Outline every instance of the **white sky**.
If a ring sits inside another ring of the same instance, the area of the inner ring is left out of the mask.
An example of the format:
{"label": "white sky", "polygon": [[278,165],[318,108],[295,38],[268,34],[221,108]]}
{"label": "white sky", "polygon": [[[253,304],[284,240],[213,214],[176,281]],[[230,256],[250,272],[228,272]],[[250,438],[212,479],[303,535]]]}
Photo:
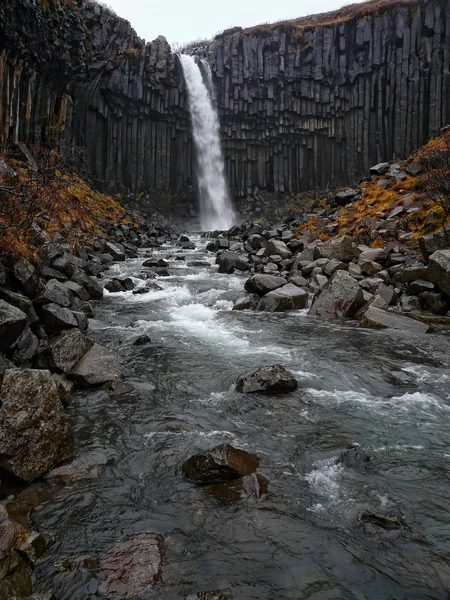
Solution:
{"label": "white sky", "polygon": [[352,2],[343,0],[280,0],[119,0],[105,0],[105,4],[113,9],[119,16],[129,20],[139,36],[150,42],[159,35],[164,35],[171,44],[211,38],[218,32],[233,26],[246,27],[263,23],[295,18],[303,16],[337,9]]}

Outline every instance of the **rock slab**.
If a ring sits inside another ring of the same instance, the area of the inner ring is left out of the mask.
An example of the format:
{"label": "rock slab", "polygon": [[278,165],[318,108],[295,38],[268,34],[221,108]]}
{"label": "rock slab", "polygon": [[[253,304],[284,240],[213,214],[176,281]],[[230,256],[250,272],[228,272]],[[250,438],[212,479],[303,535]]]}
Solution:
{"label": "rock slab", "polygon": [[298,384],[293,374],[291,373],[281,365],[277,364],[276,365],[266,366],[260,368],[253,372],[240,376],[237,381],[236,387],[236,391],[243,393],[264,393],[268,394],[288,392],[297,390]]}

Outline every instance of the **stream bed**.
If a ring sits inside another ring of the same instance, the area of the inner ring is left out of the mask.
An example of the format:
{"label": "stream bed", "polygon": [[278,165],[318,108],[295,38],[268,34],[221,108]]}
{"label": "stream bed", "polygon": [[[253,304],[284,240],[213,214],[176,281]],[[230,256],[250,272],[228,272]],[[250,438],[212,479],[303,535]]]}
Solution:
{"label": "stream bed", "polygon": [[[169,259],[171,276],[157,278],[162,290],[139,295],[128,292],[108,295],[98,304],[89,335],[119,354],[125,363],[125,381],[134,388],[111,393],[95,390],[77,392],[68,412],[75,433],[78,455],[101,456],[108,465],[101,476],[57,488],[50,499],[32,512],[36,527],[56,534],[60,540],[36,567],[36,590],[52,590],[58,600],[103,599],[96,573],[85,570],[64,571],[60,566],[66,557],[104,555],[116,541],[147,530],[165,535],[161,584],[133,598],[175,600],[195,592],[229,588],[236,600],[363,600],[447,600],[450,586],[450,340],[446,331],[419,337],[396,332],[360,329],[355,323],[323,321],[308,317],[305,311],[275,314],[231,311],[233,302],[242,292],[246,276],[218,274],[213,255],[205,251],[206,240],[191,236],[198,249],[183,252],[187,260],[208,260],[211,267],[189,267],[182,261]],[[226,501],[182,479],[181,464],[194,453],[227,442],[258,455],[270,489],[260,500]],[[298,391],[281,396],[243,395],[233,391],[238,375],[275,362],[293,371],[299,383]],[[334,457],[349,444],[359,444],[372,458],[366,467],[354,469],[335,464]],[[389,530],[357,521],[362,511],[401,516],[407,526],[399,530]],[[110,274],[138,277],[144,257],[113,265]],[[166,245],[153,253],[164,258],[174,257],[180,249]],[[141,334],[149,335],[152,343],[136,347],[133,342]]]}

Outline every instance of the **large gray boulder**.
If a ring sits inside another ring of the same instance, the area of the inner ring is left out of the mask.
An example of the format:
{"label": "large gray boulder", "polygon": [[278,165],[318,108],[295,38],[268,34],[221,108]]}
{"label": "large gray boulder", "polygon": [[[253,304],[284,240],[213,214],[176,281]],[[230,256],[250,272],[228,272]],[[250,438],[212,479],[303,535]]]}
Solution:
{"label": "large gray boulder", "polygon": [[351,237],[347,235],[319,244],[314,248],[314,258],[317,259],[321,258],[336,259],[334,260],[349,262],[358,256],[360,252],[356,245]]}
{"label": "large gray boulder", "polygon": [[222,444],[209,450],[202,452],[191,457],[183,464],[182,468],[183,474],[188,480],[201,485],[213,483],[217,483],[234,480],[244,476],[255,472],[260,463],[258,457],[243,450],[235,448],[229,444]]}
{"label": "large gray boulder", "polygon": [[22,257],[17,260],[13,266],[13,273],[14,277],[28,297],[34,299],[41,288],[41,283],[37,272],[31,263]]}
{"label": "large gray boulder", "polygon": [[277,364],[262,367],[253,372],[240,376],[237,381],[236,387],[236,391],[243,393],[268,393],[266,394],[289,392],[297,389],[298,384],[292,373],[291,373],[281,365]]}
{"label": "large gray boulder", "polygon": [[124,261],[126,257],[124,249],[122,245],[112,243],[107,241],[104,247],[104,252],[111,255],[115,261]]}
{"label": "large gray boulder", "polygon": [[105,598],[133,598],[140,597],[147,592],[160,581],[162,570],[162,536],[151,532],[141,532],[125,540],[118,541],[100,561],[100,567],[104,580],[98,589]]}
{"label": "large gray boulder", "polygon": [[6,369],[0,391],[0,466],[21,479],[30,482],[37,478],[61,461],[70,457],[73,452],[73,436],[62,403],[63,397],[60,389],[48,370],[32,370]]}
{"label": "large gray boulder", "polygon": [[269,256],[275,255],[279,256],[283,259],[291,258],[292,253],[283,241],[274,239],[270,239],[266,244],[264,255]]}
{"label": "large gray boulder", "polygon": [[103,287],[99,280],[95,278],[91,277],[83,272],[77,272],[72,276],[72,280],[85,288],[85,289],[89,294],[91,298],[96,299],[101,299],[103,296]]}
{"label": "large gray boulder", "polygon": [[263,296],[258,305],[257,310],[268,312],[280,312],[298,309],[302,309],[306,308],[308,300],[308,293],[304,290],[291,283],[272,291]]}
{"label": "large gray boulder", "polygon": [[12,347],[14,349],[13,360],[18,365],[24,365],[31,362],[38,349],[39,341],[29,327],[27,326],[23,331]]}
{"label": "large gray boulder", "polygon": [[69,374],[72,369],[75,365],[88,351],[93,346],[94,342],[81,333],[78,329],[73,329],[64,331],[51,338],[47,349],[40,358],[39,366]]}
{"label": "large gray boulder", "polygon": [[257,308],[260,298],[257,294],[248,294],[238,298],[233,306],[233,310],[254,310]]}
{"label": "large gray boulder", "polygon": [[387,328],[391,328],[409,332],[422,334],[428,332],[432,329],[429,325],[403,315],[396,314],[379,308],[370,307],[364,314],[360,324],[362,327],[382,329]]}
{"label": "large gray boulder", "polygon": [[447,233],[443,232],[433,234],[429,235],[419,238],[419,247],[426,261],[435,251],[439,250],[444,250],[450,248],[450,237]]}
{"label": "large gray boulder", "polygon": [[225,273],[230,274],[234,272],[237,263],[240,259],[240,255],[236,252],[226,251],[216,257],[216,263],[219,267],[218,272],[221,273]]}
{"label": "large gray boulder", "polygon": [[36,307],[37,312],[47,333],[54,334],[67,329],[78,327],[78,323],[71,310],[52,303]]}
{"label": "large gray boulder", "polygon": [[348,272],[339,270],[331,277],[314,300],[308,315],[330,318],[352,317],[364,303],[364,299],[363,292],[358,283]]}
{"label": "large gray boulder", "polygon": [[99,385],[118,380],[123,374],[123,367],[120,358],[104,347],[95,343],[74,366],[70,375],[79,385],[86,387]]}
{"label": "large gray boulder", "polygon": [[429,257],[428,270],[428,279],[448,295],[450,295],[450,250],[438,250]]}
{"label": "large gray boulder", "polygon": [[274,275],[264,274],[256,274],[248,279],[245,283],[244,287],[247,292],[257,294],[261,296],[276,289],[285,285],[288,283],[286,279]]}
{"label": "large gray boulder", "polygon": [[35,304],[39,305],[43,304],[54,303],[62,307],[70,307],[72,299],[72,294],[69,288],[55,279],[52,279],[47,282],[44,289],[35,300]]}
{"label": "large gray boulder", "polygon": [[20,309],[0,299],[0,350],[5,350],[11,347],[19,337],[27,325],[27,315]]}
{"label": "large gray boulder", "polygon": [[0,298],[9,304],[15,306],[26,314],[28,319],[29,324],[35,323],[38,319],[32,303],[30,299],[26,296],[20,293],[14,292],[5,288],[0,288]]}

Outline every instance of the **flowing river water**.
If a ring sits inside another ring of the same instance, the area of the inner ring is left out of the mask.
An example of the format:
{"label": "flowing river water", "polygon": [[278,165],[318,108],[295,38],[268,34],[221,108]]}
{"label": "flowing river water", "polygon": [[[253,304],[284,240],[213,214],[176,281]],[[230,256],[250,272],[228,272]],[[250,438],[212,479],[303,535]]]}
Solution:
{"label": "flowing river water", "polygon": [[[235,599],[394,600],[447,599],[450,586],[450,341],[447,333],[415,337],[396,332],[363,330],[351,323],[321,321],[306,316],[306,311],[275,314],[231,311],[233,300],[242,293],[245,275],[218,275],[213,256],[205,251],[205,241],[193,236],[197,250],[183,252],[187,260],[209,260],[211,267],[189,267],[182,261],[170,259],[171,276],[157,279],[163,290],[140,295],[129,292],[108,295],[98,304],[90,335],[122,356],[126,369],[125,381],[135,388],[109,394],[103,391],[78,392],[68,412],[77,439],[77,455],[107,456],[108,464],[103,476],[57,488],[50,499],[32,513],[36,526],[56,533],[61,539],[36,568],[37,590],[52,589],[58,600],[85,600],[102,597],[96,574],[85,570],[66,571],[58,567],[65,557],[105,554],[116,541],[149,530],[165,534],[162,583],[134,598],[178,600],[193,592],[230,588]],[[193,453],[226,442],[258,454],[270,488],[261,500],[226,501],[184,481],[180,466]],[[296,392],[280,396],[242,395],[233,390],[237,376],[262,365],[279,362],[295,373],[300,386]],[[339,450],[356,442],[373,458],[367,466],[355,469],[334,464]],[[393,532],[357,520],[363,510],[402,516],[407,526]],[[138,277],[144,256],[113,266],[111,274]],[[153,254],[173,258],[179,249],[164,245]],[[152,343],[136,347],[132,342],[146,332]]]}

